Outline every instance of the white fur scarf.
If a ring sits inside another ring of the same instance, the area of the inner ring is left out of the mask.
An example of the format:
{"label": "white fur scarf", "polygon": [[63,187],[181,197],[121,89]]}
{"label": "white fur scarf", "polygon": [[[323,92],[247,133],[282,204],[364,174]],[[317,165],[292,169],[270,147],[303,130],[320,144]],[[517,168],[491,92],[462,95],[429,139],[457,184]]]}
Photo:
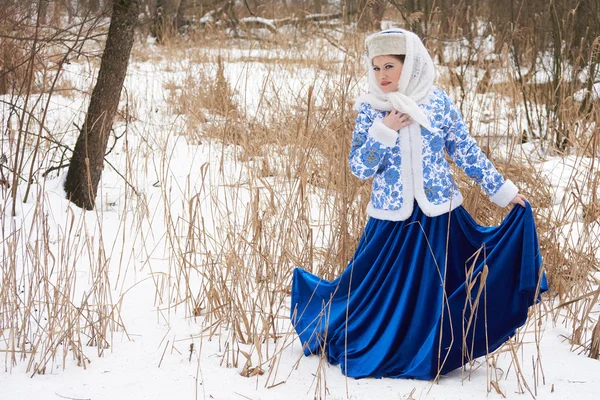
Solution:
{"label": "white fur scarf", "polygon": [[[394,109],[410,115],[411,119],[430,131],[434,131],[426,114],[418,105],[427,102],[433,90],[433,83],[435,76],[433,61],[419,37],[413,33],[402,29],[394,30],[405,35],[406,39],[406,55],[397,91],[387,94],[382,91],[376,80],[371,60],[367,57],[368,76],[370,92],[359,96],[355,100],[355,109],[359,109],[361,103],[367,103],[377,110],[390,111]],[[375,33],[377,35],[386,33]]]}

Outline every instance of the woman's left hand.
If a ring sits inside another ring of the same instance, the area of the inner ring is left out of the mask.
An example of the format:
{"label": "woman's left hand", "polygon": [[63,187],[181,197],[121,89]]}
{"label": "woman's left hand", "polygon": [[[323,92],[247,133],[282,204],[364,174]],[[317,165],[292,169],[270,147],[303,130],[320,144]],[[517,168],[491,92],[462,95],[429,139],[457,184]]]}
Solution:
{"label": "woman's left hand", "polygon": [[526,197],[518,193],[510,203],[511,204],[518,204],[524,207],[525,207],[525,201],[528,201]]}

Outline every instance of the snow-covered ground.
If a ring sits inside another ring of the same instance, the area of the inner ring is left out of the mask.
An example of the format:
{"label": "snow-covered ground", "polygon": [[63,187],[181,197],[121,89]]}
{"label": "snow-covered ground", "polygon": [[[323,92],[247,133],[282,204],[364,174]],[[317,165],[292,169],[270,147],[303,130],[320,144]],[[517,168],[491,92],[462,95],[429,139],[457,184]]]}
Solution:
{"label": "snow-covered ground", "polygon": [[[108,158],[114,167],[105,167],[95,211],[86,213],[67,202],[62,187],[64,173],[35,185],[27,203],[17,202],[17,215],[11,218],[9,192],[4,190],[2,201],[4,205],[2,259],[7,262],[13,249],[6,246],[10,232],[18,235],[17,264],[25,262],[35,237],[45,230],[53,258],[48,264],[72,273],[78,283],[69,298],[78,303],[102,280],[95,274],[97,263],[106,262],[106,279],[124,327],[111,333],[109,344],[100,358],[96,347],[82,345],[88,361],[78,367],[68,343],[58,345],[58,354],[47,366],[44,374],[36,374],[18,350],[13,363],[8,330],[0,326],[0,358],[5,366],[0,374],[0,399],[290,399],[322,398],[341,399],[474,399],[488,398],[595,399],[600,391],[600,362],[586,357],[567,343],[571,331],[566,322],[556,326],[548,316],[541,319],[537,353],[532,320],[522,334],[522,346],[514,350],[516,358],[505,351],[480,364],[470,375],[457,370],[434,383],[410,380],[345,378],[338,367],[327,365],[317,357],[305,357],[286,317],[290,298],[281,310],[281,320],[276,323],[280,337],[259,347],[247,346],[234,349],[225,346],[235,332],[215,325],[200,311],[198,317],[182,303],[181,292],[171,292],[181,281],[174,276],[174,248],[186,233],[190,205],[198,208],[206,232],[203,253],[219,253],[218,239],[224,218],[242,224],[254,192],[277,179],[268,176],[258,184],[238,158],[240,149],[209,139],[194,141],[184,134],[191,128],[185,118],[172,112],[167,87],[179,86],[208,67],[185,58],[175,61],[160,56],[157,61],[132,61],[126,83],[130,121],[117,120],[116,132],[127,131]],[[276,69],[268,59],[282,56],[277,51],[228,49],[206,49],[206,57],[213,62],[218,54],[224,59],[225,75],[235,92],[236,100],[251,119],[267,96],[276,92],[278,96],[301,97],[312,84],[316,98],[331,83],[314,68]],[[583,157],[549,157],[542,154],[534,160],[551,184],[557,214],[563,198],[583,176],[572,172],[592,170],[592,159]],[[79,126],[85,110],[84,96],[53,97],[47,123],[67,144],[75,141],[74,123]],[[475,105],[466,117],[475,120],[475,134],[485,134],[486,118],[508,129],[520,112],[494,106],[502,115],[485,114],[486,99],[470,99]],[[65,73],[65,79],[75,87],[89,92],[93,66],[72,62]],[[241,376],[245,351],[256,366],[256,359],[272,360],[261,366],[262,373]],[[87,235],[89,242],[81,251],[66,233],[72,226],[78,234]],[[188,286],[201,285],[201,275],[191,267]],[[215,213],[216,199],[235,215]],[[320,223],[319,204],[312,200],[314,224]],[[577,229],[581,212],[574,211],[570,222]],[[339,62],[339,53],[331,52],[329,63]],[[237,367],[229,367],[234,358],[241,359]],[[600,237],[600,227],[596,232],[585,237]],[[19,194],[21,200],[26,189],[21,184]],[[489,386],[489,381],[497,381],[497,389]],[[523,373],[518,377],[516,359]],[[136,188],[137,195],[130,190],[128,184]],[[583,202],[593,194],[585,192]],[[45,225],[38,225],[42,214]],[[127,182],[116,171],[126,176]]]}
{"label": "snow-covered ground", "polygon": [[[155,314],[145,307],[143,292],[150,293],[154,289],[141,286],[135,289],[128,306],[141,311],[125,315],[131,340],[119,332],[114,336],[112,351],[101,358],[93,357],[93,362],[84,369],[70,365],[63,371],[60,365],[54,371],[33,377],[24,372],[24,362],[9,373],[0,374],[0,395],[4,399],[150,399],[312,399],[316,389],[315,373],[319,366],[319,359],[315,357],[303,358],[298,342],[282,352],[277,376],[267,379],[266,375],[247,378],[239,375],[240,369],[230,369],[220,365],[222,350],[217,339],[200,342],[198,325],[174,318],[169,325],[157,322]],[[465,380],[459,370],[442,377],[438,383],[401,379],[346,379],[337,367],[324,366],[327,390],[326,399],[447,399],[452,400],[502,398],[494,389],[488,394],[486,374],[491,372],[482,367]],[[600,367],[597,361],[573,353],[560,337],[566,331],[546,325],[541,345],[544,378],[540,376],[536,393],[532,385],[533,377],[529,372],[524,375],[537,399],[586,400],[596,399],[600,383]],[[509,372],[506,379],[499,378],[499,388],[508,399],[532,398],[526,388],[519,389],[515,375]],[[530,370],[533,344],[528,344],[521,355],[524,371]],[[502,376],[500,369],[507,371],[510,364],[509,357],[502,355],[498,361],[496,373]],[[197,346],[190,356],[189,348],[192,342]]]}

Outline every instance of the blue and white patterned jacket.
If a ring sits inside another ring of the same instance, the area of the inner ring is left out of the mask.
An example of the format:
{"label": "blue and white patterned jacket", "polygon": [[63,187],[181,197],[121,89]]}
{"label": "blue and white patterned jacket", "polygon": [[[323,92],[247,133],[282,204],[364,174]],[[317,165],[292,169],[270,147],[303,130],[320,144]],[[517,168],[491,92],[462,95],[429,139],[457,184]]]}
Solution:
{"label": "blue and white patterned jacket", "polygon": [[413,212],[414,198],[423,212],[428,216],[437,216],[448,212],[462,204],[463,198],[453,180],[445,153],[484,189],[494,203],[505,208],[519,191],[510,180],[504,180],[470,135],[458,109],[444,91],[435,88],[428,103],[420,106],[425,110],[435,131],[431,132],[415,123],[396,131],[383,125],[384,112],[373,109],[368,103],[361,104],[355,126],[349,160],[351,172],[362,180],[374,177],[371,196],[367,211],[368,215],[378,219],[398,221],[407,219]]}

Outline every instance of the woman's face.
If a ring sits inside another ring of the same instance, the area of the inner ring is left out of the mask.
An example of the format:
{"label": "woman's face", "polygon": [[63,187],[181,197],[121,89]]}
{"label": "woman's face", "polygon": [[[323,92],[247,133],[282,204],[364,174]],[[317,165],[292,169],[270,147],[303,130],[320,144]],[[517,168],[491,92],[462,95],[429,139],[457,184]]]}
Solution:
{"label": "woman's face", "polygon": [[403,66],[402,62],[396,57],[389,55],[381,55],[373,58],[372,65],[377,83],[384,93],[389,93],[397,91],[400,78]]}

